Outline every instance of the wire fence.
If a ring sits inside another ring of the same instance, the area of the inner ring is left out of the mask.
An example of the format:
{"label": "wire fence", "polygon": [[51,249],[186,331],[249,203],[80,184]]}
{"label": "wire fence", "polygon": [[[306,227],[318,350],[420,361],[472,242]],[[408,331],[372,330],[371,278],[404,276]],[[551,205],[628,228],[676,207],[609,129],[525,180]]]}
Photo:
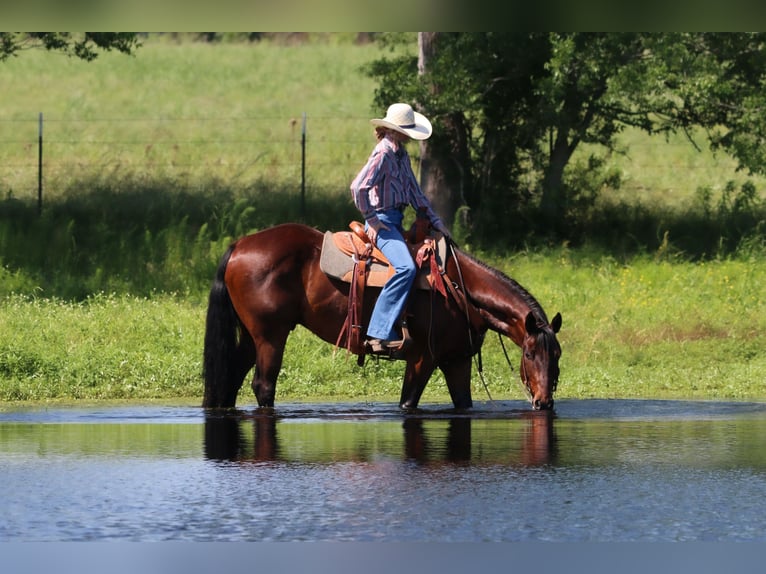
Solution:
{"label": "wire fence", "polygon": [[0,190],[5,196],[22,199],[59,193],[78,182],[90,179],[150,178],[171,179],[182,184],[215,179],[224,185],[245,186],[265,179],[294,187],[304,193],[307,185],[330,187],[347,190],[350,181],[366,160],[374,140],[367,118],[310,117],[302,112],[293,116],[267,117],[89,118],[54,118],[41,113],[20,119],[0,119]]}
{"label": "wire fence", "polygon": [[[366,160],[375,140],[367,117],[315,116],[301,112],[276,116],[229,116],[220,114],[194,117],[93,118],[85,108],[80,117],[58,117],[32,112],[24,118],[0,118],[0,198],[38,199],[41,204],[44,197],[51,197],[85,181],[158,180],[170,180],[181,186],[215,180],[221,185],[244,187],[266,180],[305,195],[307,187],[320,187],[346,193],[350,182]],[[719,157],[712,162],[709,153],[700,154],[686,141],[668,142],[663,138],[647,138],[631,142],[629,154],[619,159],[623,177],[635,188],[660,194],[686,187],[692,192],[696,186],[735,177],[733,159]]]}

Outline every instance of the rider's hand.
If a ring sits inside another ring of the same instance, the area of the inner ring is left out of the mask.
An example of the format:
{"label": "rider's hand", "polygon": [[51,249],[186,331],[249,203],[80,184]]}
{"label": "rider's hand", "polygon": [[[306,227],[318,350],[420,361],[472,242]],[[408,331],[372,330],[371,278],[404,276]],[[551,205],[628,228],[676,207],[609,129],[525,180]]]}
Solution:
{"label": "rider's hand", "polygon": [[445,227],[444,223],[439,220],[436,225],[432,226],[446,238],[444,239],[449,239],[450,237],[450,233],[446,226]]}

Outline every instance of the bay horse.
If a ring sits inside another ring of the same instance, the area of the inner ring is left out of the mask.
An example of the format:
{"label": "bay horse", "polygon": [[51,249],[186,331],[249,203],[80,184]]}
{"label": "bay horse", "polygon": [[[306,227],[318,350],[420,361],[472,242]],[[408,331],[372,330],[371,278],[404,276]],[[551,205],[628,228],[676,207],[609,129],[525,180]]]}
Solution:
{"label": "bay horse", "polygon": [[[203,356],[204,408],[233,408],[245,376],[255,366],[251,386],[260,407],[273,407],[277,382],[289,333],[300,324],[328,343],[336,344],[348,313],[349,284],[327,275],[319,268],[323,234],[312,227],[295,223],[285,223],[242,237],[231,244],[221,259],[209,295]],[[412,343],[403,353],[406,364],[399,405],[403,409],[416,409],[427,382],[437,367],[442,371],[454,408],[461,409],[472,408],[471,381],[472,358],[479,351],[487,331],[492,330],[507,336],[521,348],[520,376],[535,410],[552,409],[554,393],[559,375],[560,346],[556,337],[562,323],[560,312],[549,322],[542,308],[532,295],[511,278],[455,248],[445,264],[446,275],[468,300],[462,307],[452,297],[422,289],[414,289],[409,297],[407,321]],[[378,289],[367,287],[364,298],[363,325],[367,325]]]}

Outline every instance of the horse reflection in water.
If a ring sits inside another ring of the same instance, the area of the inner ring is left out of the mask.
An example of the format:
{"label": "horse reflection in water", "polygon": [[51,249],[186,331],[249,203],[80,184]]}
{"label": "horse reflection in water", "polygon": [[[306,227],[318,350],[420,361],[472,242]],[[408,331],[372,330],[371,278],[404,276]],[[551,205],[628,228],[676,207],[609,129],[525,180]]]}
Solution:
{"label": "horse reflection in water", "polygon": [[[531,466],[555,464],[557,453],[557,442],[553,422],[556,415],[550,411],[526,411],[518,413],[518,419],[503,419],[502,422],[508,430],[503,441],[498,441],[496,434],[491,439],[474,436],[473,429],[476,422],[471,416],[449,416],[434,418],[419,416],[405,417],[403,423],[403,444],[401,452],[391,452],[389,448],[384,454],[425,465],[460,464],[501,464]],[[280,449],[279,434],[280,417],[271,412],[251,415],[234,416],[230,414],[221,416],[208,415],[205,422],[205,457],[215,461],[242,462],[291,461],[290,457]],[[368,462],[380,453],[361,455],[356,451],[344,460],[342,452],[333,452],[332,461]],[[442,432],[446,421],[446,437]],[[245,435],[252,432],[252,440]]]}
{"label": "horse reflection in water", "polygon": [[[446,440],[435,440],[423,418],[406,418],[403,424],[405,435],[405,458],[422,463],[477,463],[488,462],[527,466],[538,466],[555,463],[556,443],[553,424],[554,414],[548,412],[532,413],[526,412],[520,414],[519,419],[524,422],[520,429],[517,425],[513,425],[505,443],[505,449],[493,444],[489,455],[486,450],[489,445],[473,440],[472,433],[474,422],[470,417],[454,417],[449,419]],[[474,453],[475,446],[478,452]]]}
{"label": "horse reflection in water", "polygon": [[275,461],[281,459],[278,452],[277,429],[277,417],[269,415],[261,416],[256,415],[252,418],[253,432],[254,439],[251,445],[244,435],[246,421],[236,416],[206,416],[204,428],[205,457],[212,460],[237,462],[250,461]]}

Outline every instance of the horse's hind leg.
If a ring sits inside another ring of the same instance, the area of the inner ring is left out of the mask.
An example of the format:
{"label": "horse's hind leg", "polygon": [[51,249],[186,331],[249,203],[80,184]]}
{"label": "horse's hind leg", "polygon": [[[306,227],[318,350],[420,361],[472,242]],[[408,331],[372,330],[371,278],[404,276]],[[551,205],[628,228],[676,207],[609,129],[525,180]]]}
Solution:
{"label": "horse's hind leg", "polygon": [[225,389],[221,389],[225,396],[222,406],[231,407],[235,407],[237,396],[247,374],[255,364],[255,348],[251,339],[244,333],[240,340],[234,360],[234,367],[232,370],[232,377]]}
{"label": "horse's hind leg", "polygon": [[277,378],[281,369],[284,351],[289,331],[281,333],[272,333],[269,338],[257,338],[255,342],[256,350],[256,364],[255,373],[251,385],[259,406],[264,407],[273,407],[275,398]]}

